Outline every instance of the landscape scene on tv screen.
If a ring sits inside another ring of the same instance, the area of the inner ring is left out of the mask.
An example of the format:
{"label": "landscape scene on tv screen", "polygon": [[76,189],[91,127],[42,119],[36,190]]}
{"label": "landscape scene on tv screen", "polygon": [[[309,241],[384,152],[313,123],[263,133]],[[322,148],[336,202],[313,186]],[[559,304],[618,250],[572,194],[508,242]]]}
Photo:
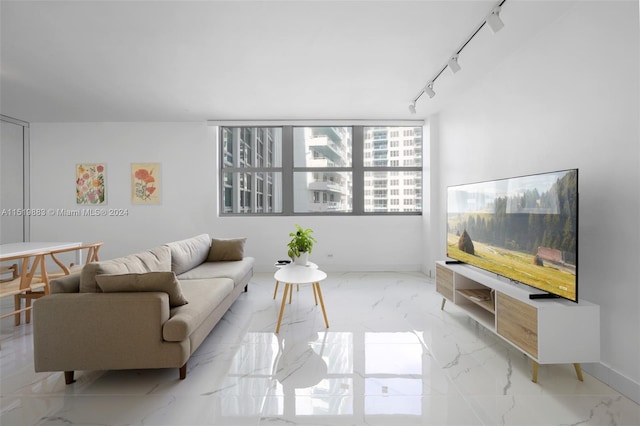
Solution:
{"label": "landscape scene on tv screen", "polygon": [[577,301],[578,170],[569,170],[448,187],[447,214],[447,256],[570,300]]}

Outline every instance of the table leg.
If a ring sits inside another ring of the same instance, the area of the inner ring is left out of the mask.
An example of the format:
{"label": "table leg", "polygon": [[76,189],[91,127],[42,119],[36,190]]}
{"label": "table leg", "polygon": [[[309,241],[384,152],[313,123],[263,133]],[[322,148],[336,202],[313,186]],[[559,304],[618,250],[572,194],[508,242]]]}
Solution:
{"label": "table leg", "polygon": [[82,265],[82,249],[78,249],[80,250],[75,250],[75,261],[76,261],[75,265]]}
{"label": "table leg", "polygon": [[315,284],[312,285],[314,298],[315,305],[318,305],[317,292]]}
{"label": "table leg", "polygon": [[315,288],[319,299],[323,314],[325,322],[326,328],[329,328],[329,325],[326,312],[322,294],[319,282],[317,282],[312,284]]}
{"label": "table leg", "polygon": [[277,292],[279,285],[279,281],[276,280],[275,285],[274,293],[273,297],[274,301],[276,298]]}
{"label": "table leg", "polygon": [[44,290],[45,294],[50,294],[50,288],[48,274],[46,268],[46,260],[43,254],[41,257],[40,255],[40,265],[42,281],[44,281],[45,285]]}
{"label": "table leg", "polygon": [[275,333],[279,333],[280,328],[282,319],[283,317],[284,310],[286,303],[287,298],[287,294],[290,290],[291,285],[286,283],[285,282],[285,287],[283,295],[283,297],[279,314],[279,316]]}

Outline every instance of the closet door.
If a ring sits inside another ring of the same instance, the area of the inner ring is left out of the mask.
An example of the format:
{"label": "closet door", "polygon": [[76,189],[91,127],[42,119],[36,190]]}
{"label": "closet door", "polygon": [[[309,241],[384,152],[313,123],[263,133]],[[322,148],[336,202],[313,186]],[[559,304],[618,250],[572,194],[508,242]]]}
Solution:
{"label": "closet door", "polygon": [[1,127],[0,138],[0,212],[0,244],[19,242],[23,242],[25,234],[25,216],[21,214],[25,207],[24,186],[24,157],[25,147],[24,126],[2,120],[0,123]]}

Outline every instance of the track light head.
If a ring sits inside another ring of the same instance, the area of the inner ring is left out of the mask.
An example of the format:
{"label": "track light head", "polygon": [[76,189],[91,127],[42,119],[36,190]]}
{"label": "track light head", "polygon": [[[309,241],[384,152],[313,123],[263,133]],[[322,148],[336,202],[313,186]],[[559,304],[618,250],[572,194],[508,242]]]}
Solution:
{"label": "track light head", "polygon": [[499,15],[501,8],[497,5],[492,11],[490,15],[486,19],[486,23],[490,26],[491,31],[495,34],[505,26]]}
{"label": "track light head", "polygon": [[456,73],[461,70],[461,67],[458,62],[458,55],[456,54],[449,59],[448,64],[449,69],[455,74]]}
{"label": "track light head", "polygon": [[434,90],[433,89],[433,82],[429,82],[425,88],[424,89],[424,93],[425,93],[430,97],[428,98],[433,98],[435,95],[436,94]]}
{"label": "track light head", "polygon": [[409,110],[411,114],[416,114],[416,103],[414,100],[409,106]]}

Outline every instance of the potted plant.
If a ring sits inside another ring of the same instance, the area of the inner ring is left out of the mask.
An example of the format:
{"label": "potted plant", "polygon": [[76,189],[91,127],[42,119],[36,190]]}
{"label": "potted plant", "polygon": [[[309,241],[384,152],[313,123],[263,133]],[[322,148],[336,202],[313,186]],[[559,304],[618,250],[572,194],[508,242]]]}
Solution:
{"label": "potted plant", "polygon": [[288,235],[292,238],[288,245],[288,256],[294,260],[296,264],[302,265],[306,265],[308,261],[308,256],[311,252],[316,239],[310,234],[314,231],[311,229],[304,229],[296,224],[296,232],[292,232]]}

